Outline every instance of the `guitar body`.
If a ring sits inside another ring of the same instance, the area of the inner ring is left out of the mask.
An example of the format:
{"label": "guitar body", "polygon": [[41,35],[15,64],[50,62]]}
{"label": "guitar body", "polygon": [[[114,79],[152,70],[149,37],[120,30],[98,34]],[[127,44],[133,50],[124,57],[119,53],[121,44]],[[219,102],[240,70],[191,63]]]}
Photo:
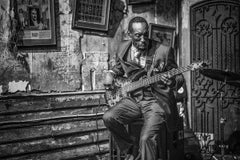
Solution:
{"label": "guitar body", "polygon": [[123,98],[128,96],[129,93],[124,90],[124,86],[131,84],[132,82],[136,82],[137,81],[143,77],[146,76],[146,71],[144,70],[140,70],[139,72],[133,73],[129,78],[123,77],[125,78],[117,78],[115,79],[113,84],[111,88],[111,89],[106,90],[106,95],[107,101],[110,107],[114,106],[118,102]]}
{"label": "guitar body", "polygon": [[116,80],[115,78],[114,83],[110,89],[106,90],[106,96],[107,102],[109,105],[111,107],[115,105],[116,105],[116,103],[120,101],[123,97],[128,96],[126,95],[125,94],[121,92],[121,87],[125,85],[124,84],[128,83],[126,79],[120,78],[117,79]]}

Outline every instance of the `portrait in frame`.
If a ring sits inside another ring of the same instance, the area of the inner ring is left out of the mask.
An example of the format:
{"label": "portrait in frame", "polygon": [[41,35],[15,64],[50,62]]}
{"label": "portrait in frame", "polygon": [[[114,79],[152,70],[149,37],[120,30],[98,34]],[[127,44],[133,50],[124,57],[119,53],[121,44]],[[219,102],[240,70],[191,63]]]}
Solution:
{"label": "portrait in frame", "polygon": [[163,44],[164,45],[174,47],[175,33],[175,27],[161,25],[157,24],[151,23],[149,25],[149,38],[153,40],[157,41]]}
{"label": "portrait in frame", "polygon": [[74,6],[73,10],[72,27],[74,29],[87,29],[92,30],[107,31],[108,29],[109,20],[110,6],[111,0],[74,0],[74,2],[73,6]]}
{"label": "portrait in frame", "polygon": [[17,45],[19,46],[27,47],[34,46],[41,46],[52,45],[56,45],[56,38],[55,19],[54,4],[54,0],[17,0],[17,13],[21,27],[23,31],[20,38],[22,42]]}

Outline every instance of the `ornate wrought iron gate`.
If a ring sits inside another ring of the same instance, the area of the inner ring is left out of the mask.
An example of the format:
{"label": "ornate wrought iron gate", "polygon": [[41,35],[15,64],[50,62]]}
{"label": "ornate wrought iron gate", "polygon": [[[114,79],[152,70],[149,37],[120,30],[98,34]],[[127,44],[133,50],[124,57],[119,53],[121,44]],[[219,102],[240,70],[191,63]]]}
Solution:
{"label": "ornate wrought iron gate", "polygon": [[[208,68],[220,70],[228,72],[240,73],[239,29],[240,15],[240,0],[206,0],[191,6],[190,10],[191,18],[191,61],[207,60],[211,63]],[[209,133],[213,135],[215,142],[220,140],[223,135],[226,141],[231,133],[236,130],[240,130],[240,88],[233,85],[229,85],[221,81],[209,78],[198,72],[193,72],[191,78],[191,99],[193,127],[195,132],[199,132],[201,136],[206,138],[204,142],[209,142],[210,138]],[[226,119],[226,122],[224,126],[224,132],[220,132],[220,121],[222,117]]]}

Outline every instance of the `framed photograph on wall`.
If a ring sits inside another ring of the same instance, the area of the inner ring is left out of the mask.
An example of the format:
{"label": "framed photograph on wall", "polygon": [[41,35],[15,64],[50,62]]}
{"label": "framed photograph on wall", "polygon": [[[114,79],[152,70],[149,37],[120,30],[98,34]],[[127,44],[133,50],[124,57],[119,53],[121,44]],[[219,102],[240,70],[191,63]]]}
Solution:
{"label": "framed photograph on wall", "polygon": [[74,6],[73,10],[72,27],[74,29],[86,29],[95,30],[106,31],[108,30],[109,16],[110,10],[110,6],[111,0],[90,0],[92,1],[84,0],[74,0],[74,2],[73,6]]}
{"label": "framed photograph on wall", "polygon": [[164,45],[174,47],[175,33],[175,27],[166,26],[157,24],[150,23],[149,26],[149,38],[159,42],[163,44]]}
{"label": "framed photograph on wall", "polygon": [[39,46],[52,45],[56,45],[56,38],[55,21],[54,4],[54,0],[17,0],[17,12],[19,19],[20,24],[22,29],[23,29],[23,33],[21,37],[22,43],[19,44],[19,46]]}

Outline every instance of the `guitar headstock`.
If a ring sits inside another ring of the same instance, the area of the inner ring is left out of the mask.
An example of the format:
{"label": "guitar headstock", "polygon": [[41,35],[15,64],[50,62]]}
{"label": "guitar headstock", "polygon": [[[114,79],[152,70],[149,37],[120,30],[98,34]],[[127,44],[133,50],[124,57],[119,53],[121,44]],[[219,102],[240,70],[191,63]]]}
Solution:
{"label": "guitar headstock", "polygon": [[210,65],[210,62],[206,61],[201,61],[199,62],[195,62],[191,64],[191,70],[194,70],[203,68]]}

